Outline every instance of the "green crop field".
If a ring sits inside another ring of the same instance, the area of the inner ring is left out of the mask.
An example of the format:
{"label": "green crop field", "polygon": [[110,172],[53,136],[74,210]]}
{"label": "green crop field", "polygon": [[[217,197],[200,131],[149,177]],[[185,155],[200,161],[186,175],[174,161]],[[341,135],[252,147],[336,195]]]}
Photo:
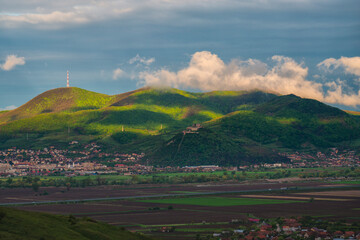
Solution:
{"label": "green crop field", "polygon": [[223,228],[177,228],[176,231],[179,232],[220,232],[224,230]]}
{"label": "green crop field", "polygon": [[342,184],[353,184],[357,185],[360,184],[360,180],[352,180],[354,181],[349,180],[347,181],[339,181],[333,182],[331,183]]}
{"label": "green crop field", "polygon": [[141,202],[157,203],[164,204],[183,204],[188,205],[211,206],[229,206],[250,205],[274,204],[280,204],[300,202],[304,202],[305,201],[282,200],[265,199],[243,198],[235,198],[215,197],[196,197],[192,198],[178,198],[160,199],[138,200]]}

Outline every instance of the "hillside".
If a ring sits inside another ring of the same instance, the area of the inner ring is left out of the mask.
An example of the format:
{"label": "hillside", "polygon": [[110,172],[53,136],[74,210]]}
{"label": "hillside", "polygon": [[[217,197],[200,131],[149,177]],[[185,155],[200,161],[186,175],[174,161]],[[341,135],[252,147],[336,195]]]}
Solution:
{"label": "hillside", "polygon": [[256,109],[236,111],[219,118],[203,123],[203,127],[195,133],[177,135],[167,141],[150,156],[154,164],[168,164],[172,165],[181,163],[183,165],[209,164],[232,165],[248,162],[256,163],[261,162],[281,162],[288,161],[275,153],[282,149],[286,149],[294,151],[304,149],[319,149],[333,147],[347,147],[360,136],[360,121],[340,110],[311,99],[303,99],[293,95],[280,96],[257,106]]}
{"label": "hillside", "polygon": [[60,216],[43,213],[31,212],[23,211],[10,208],[0,208],[0,239],[5,240],[29,240],[50,239],[59,240],[63,239],[82,240],[115,239],[142,240],[151,239],[147,237],[131,233],[114,226],[92,220],[88,218],[77,219],[70,216]]}
{"label": "hillside", "polygon": [[60,88],[47,91],[37,96],[28,102],[16,109],[5,113],[0,115],[0,123],[4,123],[16,120],[33,117],[45,113],[53,113],[66,111],[71,112],[75,112],[80,110],[91,109],[98,109],[104,106],[114,97],[103,94],[101,94],[74,87],[69,88]]}
{"label": "hillside", "polygon": [[[63,88],[47,91],[17,109],[0,114],[0,149],[15,146],[33,148],[52,145],[67,146],[70,141],[76,140],[82,142],[96,141],[110,149],[120,149],[124,152],[146,152],[149,160],[156,164],[174,164],[180,161],[182,165],[193,165],[200,162],[206,164],[231,164],[248,161],[262,161],[271,162],[284,160],[275,153],[282,149],[296,150],[308,148],[312,149],[334,147],[357,147],[360,134],[360,119],[341,110],[311,99],[305,99],[292,95],[279,96],[274,94],[258,91],[219,91],[204,93],[194,93],[171,88],[151,88],[147,87],[121,94],[110,96],[76,88]],[[184,136],[182,131],[195,123],[201,123],[203,127],[198,133]]]}
{"label": "hillside", "polygon": [[224,115],[239,108],[252,108],[257,104],[271,99],[275,95],[258,92],[223,92],[201,93],[191,93],[175,89],[164,89],[144,88],[130,92],[113,96],[99,94],[76,88],[61,88],[45,92],[17,109],[8,112],[0,116],[0,129],[4,133],[47,133],[52,132],[65,133],[70,128],[74,134],[78,133],[97,136],[101,137],[118,132],[124,127],[128,131],[144,135],[155,134],[163,128],[169,130],[179,129],[195,123],[207,121]]}
{"label": "hillside", "polygon": [[302,118],[300,119],[309,118],[327,118],[325,119],[347,116],[346,112],[334,107],[332,107],[318,101],[311,99],[305,99],[291,94],[289,95],[280,96],[265,103],[261,105],[256,108],[256,112],[257,112],[271,116],[279,117]]}
{"label": "hillside", "polygon": [[[307,137],[309,141],[316,145],[321,145],[326,142],[334,144],[344,141],[350,141],[358,138],[360,131],[360,123],[358,119],[337,108],[329,106],[316,100],[300,98],[294,95],[287,95],[285,96],[281,96],[259,106],[255,110],[257,113],[271,117],[280,123],[282,123],[289,126],[303,136]],[[322,138],[323,143],[316,142],[316,140]]]}
{"label": "hillside", "polygon": [[287,162],[288,160],[264,148],[260,147],[255,143],[253,143],[256,147],[256,151],[252,151],[247,144],[237,137],[227,135],[225,132],[217,131],[217,129],[201,128],[197,131],[184,134],[183,132],[179,133],[169,140],[163,143],[154,153],[150,154],[149,158],[152,164],[165,166],[169,165],[174,166],[214,165],[229,166],[234,166],[249,163],[261,163],[265,162],[269,163],[278,162]]}
{"label": "hillside", "polygon": [[172,88],[151,88],[144,88],[134,91],[116,96],[117,101],[111,105],[114,106],[124,106],[128,105],[141,104],[149,106],[154,105],[172,108],[177,107],[183,108],[194,107],[191,109],[185,109],[191,112],[185,112],[184,117],[193,114],[202,109],[206,109],[211,110],[217,113],[227,114],[240,108],[251,108],[261,103],[267,102],[275,97],[276,95],[259,91],[216,91],[205,93],[196,93],[188,92]]}

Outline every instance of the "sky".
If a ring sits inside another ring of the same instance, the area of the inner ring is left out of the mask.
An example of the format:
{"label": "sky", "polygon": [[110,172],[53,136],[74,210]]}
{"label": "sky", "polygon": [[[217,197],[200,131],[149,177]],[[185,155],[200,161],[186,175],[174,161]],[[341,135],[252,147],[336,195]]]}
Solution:
{"label": "sky", "polygon": [[47,90],[66,86],[66,70],[70,71],[70,85],[105,94],[118,94],[146,86],[168,86],[190,91],[245,90],[257,89],[284,94],[294,94],[302,97],[315,99],[340,108],[360,111],[360,0],[132,0],[64,0],[60,1],[46,0],[0,0],[0,110],[14,109]]}

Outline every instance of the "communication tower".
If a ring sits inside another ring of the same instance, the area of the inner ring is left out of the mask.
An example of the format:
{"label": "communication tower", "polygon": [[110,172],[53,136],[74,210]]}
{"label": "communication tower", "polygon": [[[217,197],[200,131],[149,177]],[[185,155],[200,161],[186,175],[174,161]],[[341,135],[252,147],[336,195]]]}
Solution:
{"label": "communication tower", "polygon": [[69,85],[69,71],[67,71],[67,87],[71,87]]}

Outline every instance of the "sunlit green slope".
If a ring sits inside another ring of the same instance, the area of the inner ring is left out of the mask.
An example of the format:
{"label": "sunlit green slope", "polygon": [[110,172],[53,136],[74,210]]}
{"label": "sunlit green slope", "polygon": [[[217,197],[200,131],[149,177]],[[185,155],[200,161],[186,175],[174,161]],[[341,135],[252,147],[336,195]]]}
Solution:
{"label": "sunlit green slope", "polygon": [[251,92],[226,92],[192,93],[175,89],[165,89],[145,88],[130,92],[113,96],[109,96],[75,88],[60,88],[43,93],[17,109],[0,115],[0,130],[4,133],[39,133],[62,132],[70,130],[75,133],[104,136],[124,130],[141,134],[154,134],[163,129],[173,130],[185,127],[194,123],[203,122],[220,117],[239,108],[251,108],[274,97],[275,95],[255,91]]}
{"label": "sunlit green slope", "polygon": [[3,123],[21,119],[33,117],[42,114],[46,113],[67,112],[75,112],[80,110],[89,109],[98,109],[104,106],[111,101],[115,97],[93,92],[78,88],[72,87],[70,88],[60,88],[47,91],[37,96],[28,102],[16,109],[5,113],[0,115],[0,123]]}

